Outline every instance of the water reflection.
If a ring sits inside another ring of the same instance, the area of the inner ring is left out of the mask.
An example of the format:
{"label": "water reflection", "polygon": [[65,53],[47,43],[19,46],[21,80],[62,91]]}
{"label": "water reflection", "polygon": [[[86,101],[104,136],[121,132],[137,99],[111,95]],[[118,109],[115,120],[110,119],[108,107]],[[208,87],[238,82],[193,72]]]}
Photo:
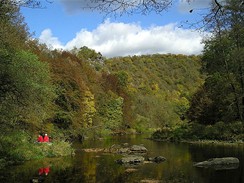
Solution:
{"label": "water reflection", "polygon": [[240,163],[237,167],[233,167],[233,169],[226,170],[210,169],[196,168],[198,176],[204,178],[206,182],[213,183],[217,182],[230,183],[244,183],[244,146],[242,145],[237,146],[237,145],[222,146],[214,144],[210,144],[206,145],[202,144],[193,144],[195,145],[190,145],[189,151],[190,151],[193,163],[194,162],[198,162],[213,158],[230,157],[236,157],[239,159]]}
{"label": "water reflection", "polygon": [[42,167],[38,169],[38,176],[34,177],[30,180],[30,183],[41,183],[45,181],[45,176],[47,176],[48,175],[50,171],[50,167],[49,166],[47,167]]}
{"label": "water reflection", "polygon": [[[156,142],[148,140],[142,137],[135,136],[133,137],[116,137],[99,141],[86,141],[82,144],[75,144],[76,154],[74,157],[56,158],[35,161],[31,161],[19,166],[14,166],[7,170],[0,171],[0,182],[8,183],[16,182],[21,183],[28,182],[35,177],[39,182],[68,183],[139,183],[148,180],[157,180],[166,183],[178,182],[185,183],[219,183],[243,183],[244,181],[243,161],[244,155],[244,147],[230,147],[216,146],[194,145],[179,143]],[[163,156],[167,159],[165,162],[158,164],[154,163],[144,164],[139,166],[133,167],[133,170],[127,167],[122,166],[116,163],[117,158],[118,160],[123,155],[114,154],[110,154],[102,152],[86,152],[81,149],[86,148],[106,148],[111,146],[114,144],[122,144],[127,143],[130,145],[137,145],[142,144],[148,149],[148,153],[145,158],[157,156]],[[205,160],[216,157],[224,157],[226,156],[232,156],[237,157],[240,161],[239,169],[231,170],[222,170],[200,169],[193,166],[194,162],[204,161]],[[45,173],[44,168],[50,168]],[[43,179],[42,180],[38,180],[40,175]]]}

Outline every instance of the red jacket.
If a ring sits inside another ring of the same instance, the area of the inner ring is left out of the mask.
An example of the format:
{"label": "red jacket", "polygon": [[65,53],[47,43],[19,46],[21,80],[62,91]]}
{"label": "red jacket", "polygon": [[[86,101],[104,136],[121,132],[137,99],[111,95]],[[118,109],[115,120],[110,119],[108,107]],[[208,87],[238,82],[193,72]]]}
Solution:
{"label": "red jacket", "polygon": [[41,175],[42,175],[44,171],[44,169],[43,168],[39,168],[38,172],[40,176]]}
{"label": "red jacket", "polygon": [[50,170],[50,168],[49,167],[45,167],[43,170],[43,173],[44,171],[45,175],[49,175],[48,174]]}
{"label": "red jacket", "polygon": [[43,141],[44,142],[49,142],[49,137],[46,135],[45,134]]}
{"label": "red jacket", "polygon": [[43,137],[41,136],[39,136],[37,140],[39,142],[43,142]]}

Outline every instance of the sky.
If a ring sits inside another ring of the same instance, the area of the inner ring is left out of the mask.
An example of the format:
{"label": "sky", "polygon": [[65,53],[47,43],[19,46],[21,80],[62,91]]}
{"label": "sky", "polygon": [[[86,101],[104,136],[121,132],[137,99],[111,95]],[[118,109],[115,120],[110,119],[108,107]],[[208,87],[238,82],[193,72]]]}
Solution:
{"label": "sky", "polygon": [[[75,47],[79,48],[85,45],[106,57],[112,57],[134,55],[157,54],[157,53],[164,54],[170,53],[175,54],[186,54],[184,55],[200,54],[203,49],[202,39],[205,34],[188,27],[186,22],[196,22],[201,17],[200,15],[205,8],[210,7],[211,0],[192,0],[191,4],[183,0],[175,0],[173,6],[159,15],[154,12],[152,12],[147,15],[135,14],[118,16],[116,17],[112,14],[107,16],[100,12],[96,12],[83,9],[85,0],[41,0],[43,8],[34,9],[22,7],[21,11],[29,28],[30,33],[33,33],[33,38],[37,38],[42,43],[47,44],[50,49],[57,49],[70,50]],[[192,13],[188,11],[194,9]]]}

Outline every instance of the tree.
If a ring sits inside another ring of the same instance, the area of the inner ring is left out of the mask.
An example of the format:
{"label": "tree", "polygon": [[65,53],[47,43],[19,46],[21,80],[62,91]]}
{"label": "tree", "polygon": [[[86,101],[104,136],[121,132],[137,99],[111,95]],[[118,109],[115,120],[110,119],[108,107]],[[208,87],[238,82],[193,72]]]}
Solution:
{"label": "tree", "polygon": [[19,11],[19,7],[15,5],[10,3],[5,3],[9,1],[2,0],[1,2],[0,0],[0,28],[1,26],[0,33],[0,48],[9,49],[15,50],[19,48],[23,48],[29,36],[29,33],[28,33],[26,24],[24,23],[24,19],[22,15],[21,15]]}
{"label": "tree", "polygon": [[[177,1],[171,0],[78,0],[76,1],[80,1],[81,7],[81,8],[99,12],[106,15],[112,14],[116,16],[118,15],[129,14],[143,14],[145,15],[154,12],[159,14],[169,9],[172,5],[177,3]],[[18,1],[12,0],[2,0],[3,3],[10,3],[18,6],[34,8],[38,8],[42,7],[43,1],[37,0],[22,0]],[[222,1],[218,0],[213,0],[212,5],[212,10],[216,11],[215,12],[215,16],[222,9],[223,5],[222,6]],[[185,2],[190,3],[191,3],[195,0],[185,0]],[[53,2],[50,0],[45,0],[46,2],[51,3]],[[193,9],[189,11],[191,13],[195,10]]]}
{"label": "tree", "polygon": [[19,7],[14,4],[14,2],[2,0],[0,4],[0,47],[0,112],[2,117],[1,120],[4,124],[16,127],[16,123],[21,121],[25,124],[36,126],[40,126],[41,123],[50,116],[51,111],[51,103],[54,96],[52,84],[50,78],[49,68],[47,64],[40,62],[36,55],[33,54],[26,49],[26,41],[28,40],[29,36],[26,25],[23,20],[23,18],[19,11]]}
{"label": "tree", "polygon": [[79,58],[85,61],[95,61],[93,62],[97,61],[98,62],[103,60],[101,59],[103,59],[101,54],[100,52],[98,53],[94,50],[87,47],[88,46],[84,46],[82,47],[78,50],[73,50],[73,52],[77,52],[76,54],[78,58]]}
{"label": "tree", "polygon": [[[0,2],[1,6],[9,6],[9,5],[18,7],[22,6],[23,7],[35,8],[39,8],[43,7],[41,5],[41,1],[35,0],[1,0]],[[45,1],[49,2],[48,0]]]}
{"label": "tree", "polygon": [[[173,4],[173,0],[139,0],[141,1],[135,0],[84,0],[78,0],[82,4],[81,8],[94,10],[98,10],[100,12],[107,14],[115,13],[115,14],[119,13],[120,15],[126,13],[128,14],[137,13],[147,14],[151,12],[151,11],[155,11],[156,13],[160,13],[168,8]],[[1,0],[0,3],[3,4],[10,4],[23,7],[36,8],[41,8],[43,3],[43,1],[39,0],[17,0],[19,1],[13,0]],[[52,0],[44,0],[47,2],[52,4]],[[186,1],[190,1],[192,0],[188,0]]]}
{"label": "tree", "polygon": [[131,14],[136,13],[147,14],[153,11],[157,13],[161,13],[163,11],[167,9],[173,4],[173,0],[139,0],[141,1],[135,0],[111,0],[113,1],[107,0],[89,0],[91,1],[86,1],[84,8],[87,8],[92,10],[96,10],[103,13],[107,15],[110,14],[120,15],[125,14]]}
{"label": "tree", "polygon": [[[205,46],[202,59],[204,66],[203,70],[208,74],[208,76],[203,87],[206,93],[202,97],[211,99],[211,115],[206,115],[207,108],[201,109],[202,113],[197,117],[197,121],[203,123],[202,119],[208,121],[207,123],[215,123],[220,120],[227,122],[238,120],[244,121],[244,62],[243,58],[244,50],[244,10],[242,1],[236,0],[228,0],[225,5],[221,6],[218,16],[210,20],[212,27],[212,35],[209,39],[205,40]],[[203,91],[199,90],[199,94],[195,95],[195,97],[199,97],[199,95]],[[200,107],[201,103],[198,104],[196,108]],[[191,110],[195,111],[192,106]],[[201,118],[205,115],[205,119]],[[192,116],[189,118],[193,119]],[[200,97],[199,99],[204,99]],[[198,98],[193,98],[194,100]],[[194,101],[192,103],[194,106]]]}
{"label": "tree", "polygon": [[36,56],[31,53],[24,51],[19,51],[12,55],[9,53],[4,54],[0,54],[1,63],[0,68],[1,71],[0,76],[0,96],[1,102],[0,107],[1,121],[10,125],[14,125],[18,122],[22,121],[26,124],[31,124],[35,126],[40,126],[43,121],[49,117],[52,111],[52,102],[54,98],[54,89],[51,82],[50,77],[49,69],[47,64],[40,62]]}

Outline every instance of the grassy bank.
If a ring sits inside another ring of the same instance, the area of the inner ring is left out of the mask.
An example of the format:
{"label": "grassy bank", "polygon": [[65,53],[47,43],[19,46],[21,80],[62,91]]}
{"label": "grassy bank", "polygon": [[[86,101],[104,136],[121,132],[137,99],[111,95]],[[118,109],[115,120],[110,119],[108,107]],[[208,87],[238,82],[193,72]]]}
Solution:
{"label": "grassy bank", "polygon": [[56,157],[72,155],[74,154],[74,150],[71,146],[71,143],[67,142],[63,140],[56,140],[51,143],[37,143],[35,139],[27,134],[23,132],[13,132],[9,134],[4,136],[1,136],[0,141],[0,168],[5,166],[7,165],[18,164],[28,160],[41,159],[47,157]]}

